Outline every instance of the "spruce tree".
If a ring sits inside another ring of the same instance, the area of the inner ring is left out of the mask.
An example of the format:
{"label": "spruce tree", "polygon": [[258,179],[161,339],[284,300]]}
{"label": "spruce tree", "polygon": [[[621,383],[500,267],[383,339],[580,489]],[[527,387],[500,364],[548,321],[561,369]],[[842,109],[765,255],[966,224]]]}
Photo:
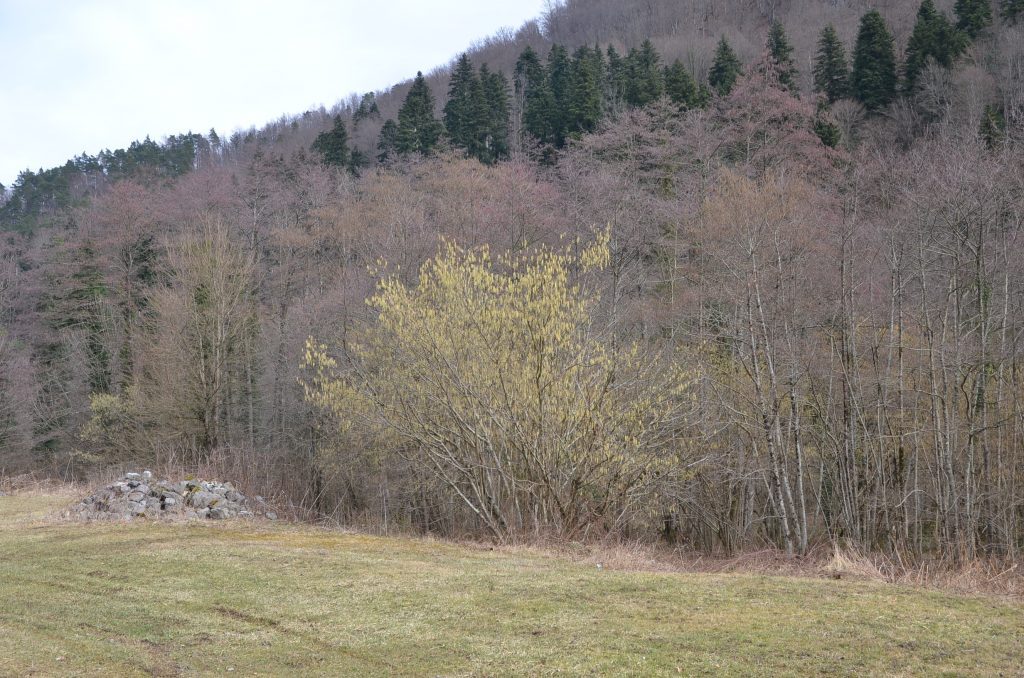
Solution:
{"label": "spruce tree", "polygon": [[979,130],[979,134],[988,147],[992,148],[996,147],[1003,138],[1005,134],[1005,120],[1001,110],[996,106],[990,104],[985,106]]}
{"label": "spruce tree", "polygon": [[398,126],[393,119],[387,119],[383,125],[379,134],[377,146],[378,153],[377,158],[380,163],[385,164],[392,160],[397,153]]}
{"label": "spruce tree", "polygon": [[507,156],[509,149],[509,111],[508,80],[502,72],[491,72],[484,63],[481,67],[479,77],[486,106],[487,116],[485,139],[479,159],[486,164],[490,164]]}
{"label": "spruce tree", "polygon": [[729,95],[742,71],[741,63],[724,36],[722,36],[717,46],[714,61],[708,75],[708,80],[710,87],[721,96]]}
{"label": "spruce tree", "polygon": [[445,128],[452,145],[458,148],[469,149],[477,135],[476,121],[475,98],[480,95],[477,74],[466,53],[462,53],[449,81],[448,98],[443,111],[443,119]]}
{"label": "spruce tree", "polygon": [[905,53],[905,70],[904,87],[907,92],[912,92],[917,84],[917,80],[930,58],[940,65],[947,68],[951,66],[955,58],[961,53],[964,46],[962,35],[955,30],[947,17],[936,9],[932,0],[922,0],[917,15],[916,22]]}
{"label": "spruce tree", "polygon": [[569,125],[569,114],[572,84],[571,63],[568,52],[564,46],[556,44],[550,50],[546,67],[549,89],[552,97],[551,106],[548,113],[550,127],[552,131],[552,141],[557,148],[564,145]]}
{"label": "spruce tree", "polygon": [[363,95],[357,108],[353,114],[352,118],[354,127],[357,127],[360,122],[365,119],[378,118],[381,116],[374,92],[368,92]]}
{"label": "spruce tree", "polygon": [[573,56],[571,67],[571,93],[569,98],[568,129],[569,133],[590,132],[595,130],[602,116],[603,96],[602,90],[603,70],[603,59],[601,51],[584,46],[577,49]]}
{"label": "spruce tree", "polygon": [[443,126],[434,116],[434,100],[429,88],[421,72],[418,72],[413,84],[398,114],[397,133],[395,148],[399,154],[419,153],[425,155],[430,153],[438,143],[443,132]]}
{"label": "spruce tree", "polygon": [[1003,17],[1007,22],[1012,24],[1016,22],[1019,17],[1024,14],[1024,0],[1002,0],[1001,13]]}
{"label": "spruce tree", "polygon": [[321,155],[325,164],[334,167],[349,167],[350,155],[348,144],[348,135],[345,123],[340,115],[335,115],[332,129],[319,134],[312,145],[312,149]]}
{"label": "spruce tree", "polygon": [[666,93],[670,100],[683,110],[695,108],[700,105],[700,93],[695,80],[680,60],[676,59],[671,65],[666,67],[664,77]]}
{"label": "spruce tree", "polygon": [[973,40],[992,23],[992,12],[990,0],[956,0],[954,11],[958,19],[956,27],[968,37]]}
{"label": "spruce tree", "polygon": [[768,49],[775,66],[780,85],[788,91],[795,92],[797,88],[796,78],[798,74],[792,55],[793,49],[789,42],[782,24],[777,21],[771,25],[767,43]]}
{"label": "spruce tree", "polygon": [[897,77],[893,38],[886,25],[885,21],[877,10],[871,10],[862,16],[854,53],[851,87],[852,93],[870,111],[877,111],[887,106],[895,99],[897,91]]}
{"label": "spruce tree", "polygon": [[625,100],[627,85],[627,75],[625,61],[613,46],[608,46],[606,53],[605,100],[605,108],[609,110],[617,110]]}
{"label": "spruce tree", "polygon": [[814,91],[825,95],[829,103],[833,103],[837,100],[847,96],[849,92],[849,69],[844,48],[833,25],[829,23],[823,30],[819,39],[813,70],[814,82]]}
{"label": "spruce tree", "polygon": [[523,102],[522,120],[524,131],[542,143],[551,143],[553,139],[553,130],[551,125],[554,103],[549,85],[546,71],[537,54],[532,48],[527,47],[520,56],[517,62],[515,76],[515,91]]}
{"label": "spruce tree", "polygon": [[645,40],[639,49],[631,49],[626,60],[626,69],[628,76],[626,87],[626,100],[631,106],[638,107],[647,105],[655,101],[662,96],[664,89],[663,72],[660,66],[660,57],[650,40]]}

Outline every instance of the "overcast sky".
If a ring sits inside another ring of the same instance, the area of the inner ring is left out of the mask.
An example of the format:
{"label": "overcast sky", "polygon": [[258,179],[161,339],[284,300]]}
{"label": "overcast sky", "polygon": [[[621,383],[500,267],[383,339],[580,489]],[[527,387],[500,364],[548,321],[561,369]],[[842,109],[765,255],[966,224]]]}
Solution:
{"label": "overcast sky", "polygon": [[213,126],[221,135],[315,107],[332,105],[351,93],[380,89],[447,62],[469,44],[504,27],[517,27],[542,12],[543,0],[0,0],[0,183],[9,186],[21,170],[53,167],[80,153],[125,147],[133,140],[190,131],[205,133]]}

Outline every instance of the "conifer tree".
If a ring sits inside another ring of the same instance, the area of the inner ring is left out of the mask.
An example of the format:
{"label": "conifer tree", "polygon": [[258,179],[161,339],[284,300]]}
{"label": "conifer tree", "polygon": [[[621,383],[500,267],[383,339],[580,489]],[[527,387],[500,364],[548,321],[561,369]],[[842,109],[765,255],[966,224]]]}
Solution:
{"label": "conifer tree", "polygon": [[387,119],[383,125],[379,134],[377,146],[378,154],[377,158],[380,163],[384,164],[392,160],[397,153],[398,126],[393,119]]}
{"label": "conifer tree", "polygon": [[605,107],[609,110],[617,110],[625,100],[627,77],[625,61],[613,46],[609,45],[606,52],[605,103]]}
{"label": "conifer tree", "polygon": [[374,92],[368,92],[363,95],[357,108],[352,116],[353,121],[353,125],[357,127],[360,122],[365,119],[375,118],[379,119],[380,113],[378,105],[375,96]]}
{"label": "conifer tree", "polygon": [[570,133],[587,132],[594,131],[602,116],[603,96],[602,90],[603,70],[603,58],[600,50],[584,46],[577,49],[573,56],[571,71],[572,89],[569,104],[569,120],[568,129]]}
{"label": "conifer tree", "polygon": [[877,111],[887,106],[894,100],[897,90],[897,77],[893,38],[886,25],[885,21],[877,10],[871,10],[862,16],[854,53],[851,87],[852,93],[870,111]]}
{"label": "conifer tree", "polygon": [[940,65],[947,68],[951,66],[954,60],[963,50],[963,36],[955,30],[946,16],[935,8],[933,0],[922,0],[917,15],[916,22],[905,53],[905,72],[904,87],[907,92],[912,92],[922,71],[930,58]]}
{"label": "conifer tree", "polygon": [[664,89],[663,72],[660,66],[660,57],[650,40],[645,40],[639,49],[631,49],[626,60],[626,68],[628,76],[626,87],[626,100],[632,106],[639,107],[647,105],[655,101],[662,96]]}
{"label": "conifer tree", "polygon": [[340,115],[335,115],[332,129],[319,134],[312,145],[312,149],[321,155],[325,164],[334,167],[349,167],[350,155],[348,144],[348,135],[345,123]]}
{"label": "conifer tree", "polygon": [[730,93],[737,79],[742,72],[741,63],[724,36],[722,36],[717,46],[714,60],[708,76],[709,86],[722,97]]}
{"label": "conifer tree", "polygon": [[798,72],[792,57],[793,48],[789,42],[781,22],[775,21],[771,26],[767,43],[768,49],[775,66],[780,85],[788,91],[795,92],[797,88],[796,80]]}
{"label": "conifer tree", "polygon": [[676,59],[671,65],[666,67],[664,77],[666,94],[676,105],[685,110],[695,108],[700,105],[700,92],[695,80],[680,60]]}
{"label": "conifer tree", "polygon": [[486,139],[479,158],[482,162],[490,164],[508,155],[509,145],[509,108],[508,81],[504,74],[500,72],[491,72],[484,63],[481,67],[479,77],[487,112]]}
{"label": "conifer tree", "polygon": [[1024,0],[1002,0],[1001,13],[1004,19],[1011,24],[1015,23],[1020,16],[1024,13]]}
{"label": "conifer tree", "polygon": [[957,0],[954,9],[958,20],[956,25],[957,29],[963,32],[970,39],[974,39],[992,23],[992,12],[990,0]]}
{"label": "conifer tree", "polygon": [[1000,109],[996,106],[990,104],[985,106],[979,130],[979,135],[989,148],[995,148],[1005,135],[1005,119]]}
{"label": "conifer tree", "polygon": [[542,143],[551,143],[553,136],[551,121],[554,104],[545,69],[536,52],[528,46],[522,53],[517,61],[515,77],[515,89],[517,96],[521,98],[523,107],[522,118],[524,131]]}
{"label": "conifer tree", "polygon": [[463,53],[451,75],[448,93],[448,98],[443,111],[443,119],[445,128],[452,145],[458,148],[469,149],[478,135],[478,115],[476,98],[482,95],[476,72],[466,53]]}
{"label": "conifer tree", "polygon": [[434,100],[429,88],[421,72],[418,72],[413,84],[398,114],[397,133],[395,148],[399,154],[420,153],[425,155],[430,153],[438,143],[443,131],[443,126],[434,116]]}
{"label": "conifer tree", "polygon": [[571,64],[566,47],[556,44],[550,50],[546,68],[549,89],[552,97],[552,105],[549,111],[549,125],[552,131],[552,141],[556,147],[560,147],[564,144],[569,124],[569,114],[572,83]]}
{"label": "conifer tree", "polygon": [[813,70],[814,82],[814,91],[825,95],[829,103],[833,103],[837,100],[847,96],[849,92],[849,69],[844,48],[833,25],[829,23],[823,30],[819,39]]}

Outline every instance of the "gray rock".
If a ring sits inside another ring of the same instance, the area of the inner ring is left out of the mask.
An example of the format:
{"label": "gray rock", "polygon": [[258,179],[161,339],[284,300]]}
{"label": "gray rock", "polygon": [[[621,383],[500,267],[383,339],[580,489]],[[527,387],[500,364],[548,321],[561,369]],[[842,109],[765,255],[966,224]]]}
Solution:
{"label": "gray rock", "polygon": [[145,470],[142,474],[142,478],[147,481],[151,479],[152,475],[151,471],[147,470]]}
{"label": "gray rock", "polygon": [[142,476],[138,473],[137,473],[131,472],[133,473],[126,473],[123,477],[127,480],[137,480]]}
{"label": "gray rock", "polygon": [[220,520],[230,517],[227,509],[223,508],[213,508],[209,510],[209,519]]}
{"label": "gray rock", "polygon": [[217,495],[203,490],[201,490],[192,494],[188,499],[188,503],[192,506],[198,509],[206,508],[217,502],[222,498]]}
{"label": "gray rock", "polygon": [[129,513],[133,515],[140,515],[144,513],[146,509],[146,505],[143,503],[129,502]]}
{"label": "gray rock", "polygon": [[268,511],[265,515],[267,519],[272,520],[276,520],[277,518],[278,517],[276,513],[272,511]]}
{"label": "gray rock", "polygon": [[235,503],[242,503],[246,500],[245,496],[235,490],[229,490],[225,496],[228,501]]}
{"label": "gray rock", "polygon": [[163,500],[163,505],[165,509],[173,507],[178,504],[178,500],[173,497],[165,497]]}
{"label": "gray rock", "polygon": [[144,500],[146,496],[145,494],[136,490],[128,494],[127,499],[131,502],[139,502]]}

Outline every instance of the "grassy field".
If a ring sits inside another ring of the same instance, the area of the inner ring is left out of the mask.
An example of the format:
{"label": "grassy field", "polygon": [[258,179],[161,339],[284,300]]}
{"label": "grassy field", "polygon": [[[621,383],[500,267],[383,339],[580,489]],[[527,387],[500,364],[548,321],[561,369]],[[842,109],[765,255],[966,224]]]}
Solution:
{"label": "grassy field", "polygon": [[618,572],[538,554],[491,551],[418,540],[368,537],[288,525],[58,524],[43,517],[67,499],[47,496],[0,497],[0,675],[325,675],[336,676],[763,675],[1024,675],[1024,606],[1009,601],[955,596],[876,583],[759,576]]}

